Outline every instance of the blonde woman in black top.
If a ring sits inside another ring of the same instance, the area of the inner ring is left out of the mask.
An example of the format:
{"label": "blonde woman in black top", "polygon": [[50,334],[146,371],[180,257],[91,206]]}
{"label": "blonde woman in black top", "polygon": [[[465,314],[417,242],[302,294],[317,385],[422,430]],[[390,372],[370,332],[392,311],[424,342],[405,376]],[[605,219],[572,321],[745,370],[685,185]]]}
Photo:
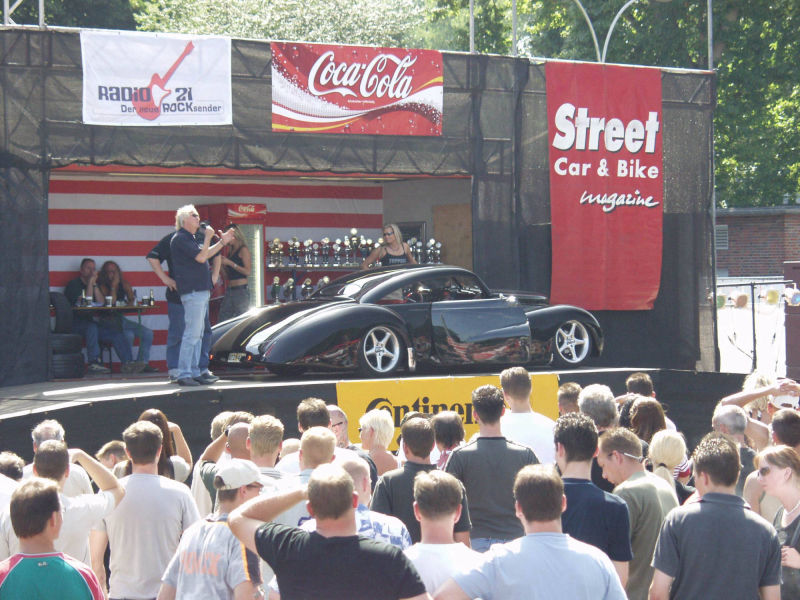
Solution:
{"label": "blonde woman in black top", "polygon": [[383,235],[384,243],[372,251],[362,264],[360,269],[367,269],[375,263],[380,263],[381,266],[404,264],[416,264],[410,248],[408,244],[402,241],[402,236],[400,230],[396,224],[388,224],[383,226]]}

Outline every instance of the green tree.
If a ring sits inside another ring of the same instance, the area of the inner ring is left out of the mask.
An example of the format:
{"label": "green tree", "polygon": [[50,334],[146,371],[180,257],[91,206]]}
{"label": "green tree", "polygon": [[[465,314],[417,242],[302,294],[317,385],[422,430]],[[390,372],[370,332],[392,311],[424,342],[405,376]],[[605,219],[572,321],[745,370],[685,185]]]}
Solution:
{"label": "green tree", "polygon": [[425,21],[422,1],[414,0],[240,0],[234,2],[221,2],[217,0],[158,0],[148,4],[137,17],[141,29],[152,31],[171,31],[204,34],[221,34],[239,37],[278,40],[293,40],[313,42],[385,45],[400,45],[406,33]]}
{"label": "green tree", "polygon": [[[774,205],[800,198],[800,63],[797,59],[800,54],[800,6],[797,0],[714,0],[714,62],[716,73],[715,143],[717,202],[723,206]],[[606,62],[697,69],[708,68],[706,2],[675,0],[667,2],[638,2],[625,11],[616,25],[607,50]],[[590,30],[574,0],[518,0],[518,52],[524,56],[596,61],[597,57]],[[412,39],[447,49],[468,50],[468,0],[429,0],[428,21]],[[511,32],[510,1],[475,0],[477,52],[507,52],[510,48]],[[617,11],[624,5],[624,0],[583,0],[583,4],[595,28],[601,53],[606,34]]]}
{"label": "green tree", "polygon": [[[130,0],[46,0],[44,4],[45,23],[49,25],[75,27],[132,30],[136,28],[134,17],[135,7]],[[39,25],[38,0],[24,0],[14,12],[11,17],[16,24],[26,24]]]}

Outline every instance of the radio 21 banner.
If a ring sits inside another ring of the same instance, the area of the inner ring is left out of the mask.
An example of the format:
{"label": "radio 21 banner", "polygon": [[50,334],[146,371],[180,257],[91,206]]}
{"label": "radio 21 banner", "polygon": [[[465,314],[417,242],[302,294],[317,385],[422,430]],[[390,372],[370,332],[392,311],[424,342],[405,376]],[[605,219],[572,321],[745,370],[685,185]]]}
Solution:
{"label": "radio 21 banner", "polygon": [[231,68],[231,45],[230,38],[119,32],[81,31],[83,78],[83,121],[88,124],[122,126],[159,126],[228,125],[232,123]]}
{"label": "radio 21 banner", "polygon": [[442,131],[443,90],[442,57],[440,51],[274,42],[271,46],[272,58],[272,130],[297,132],[439,136]]}
{"label": "radio 21 banner", "polygon": [[574,304],[590,310],[643,310],[652,308],[659,289],[662,255],[663,188],[661,75],[658,69],[583,63],[547,62],[546,71],[552,237],[551,302]]}

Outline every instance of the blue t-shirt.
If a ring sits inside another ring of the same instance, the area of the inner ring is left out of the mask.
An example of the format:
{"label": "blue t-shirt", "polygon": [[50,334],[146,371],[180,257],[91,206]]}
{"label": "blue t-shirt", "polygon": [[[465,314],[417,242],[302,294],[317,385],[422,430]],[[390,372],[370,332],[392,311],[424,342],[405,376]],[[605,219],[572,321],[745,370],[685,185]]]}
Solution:
{"label": "blue t-shirt", "polygon": [[579,540],[597,547],[608,555],[611,560],[622,562],[630,561],[633,557],[630,539],[630,520],[627,506],[624,500],[617,496],[602,490],[588,480],[569,478],[563,478],[564,492],[567,499],[567,508],[562,514],[562,531]]}
{"label": "blue t-shirt", "polygon": [[194,236],[183,228],[180,228],[170,241],[170,250],[172,258],[172,266],[170,274],[176,282],[180,296],[193,292],[212,290],[211,276],[207,261],[202,263],[196,261],[195,258],[202,249],[202,244],[197,242]]}

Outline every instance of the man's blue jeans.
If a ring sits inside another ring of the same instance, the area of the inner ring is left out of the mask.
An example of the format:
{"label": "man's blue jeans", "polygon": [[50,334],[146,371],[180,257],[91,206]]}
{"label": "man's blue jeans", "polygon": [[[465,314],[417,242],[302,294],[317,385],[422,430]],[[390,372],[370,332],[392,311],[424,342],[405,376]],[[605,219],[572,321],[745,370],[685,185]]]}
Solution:
{"label": "man's blue jeans", "polygon": [[[168,327],[166,347],[166,360],[170,378],[178,378],[178,373],[179,356],[184,329],[184,309],[181,303],[167,302],[169,323]],[[201,373],[208,369],[211,337],[211,328],[210,319],[207,311],[202,339],[200,360],[198,365]]]}
{"label": "man's blue jeans", "polygon": [[208,316],[208,305],[211,293],[207,290],[180,295],[184,311],[184,328],[179,355],[178,366],[178,379],[185,379],[199,377],[202,372],[199,366],[202,342],[202,336],[206,320]]}
{"label": "man's blue jeans", "polygon": [[84,336],[87,353],[87,362],[91,364],[97,362],[100,356],[99,341],[110,342],[116,351],[122,363],[130,362],[132,359],[132,353],[130,344],[123,331],[117,331],[91,320],[81,319],[73,319],[73,332]]}
{"label": "man's blue jeans", "polygon": [[139,337],[139,347],[137,356],[137,360],[145,363],[149,363],[150,352],[153,340],[153,331],[135,321],[123,317],[121,320],[124,334],[128,340],[129,344],[132,350],[135,337]]}

